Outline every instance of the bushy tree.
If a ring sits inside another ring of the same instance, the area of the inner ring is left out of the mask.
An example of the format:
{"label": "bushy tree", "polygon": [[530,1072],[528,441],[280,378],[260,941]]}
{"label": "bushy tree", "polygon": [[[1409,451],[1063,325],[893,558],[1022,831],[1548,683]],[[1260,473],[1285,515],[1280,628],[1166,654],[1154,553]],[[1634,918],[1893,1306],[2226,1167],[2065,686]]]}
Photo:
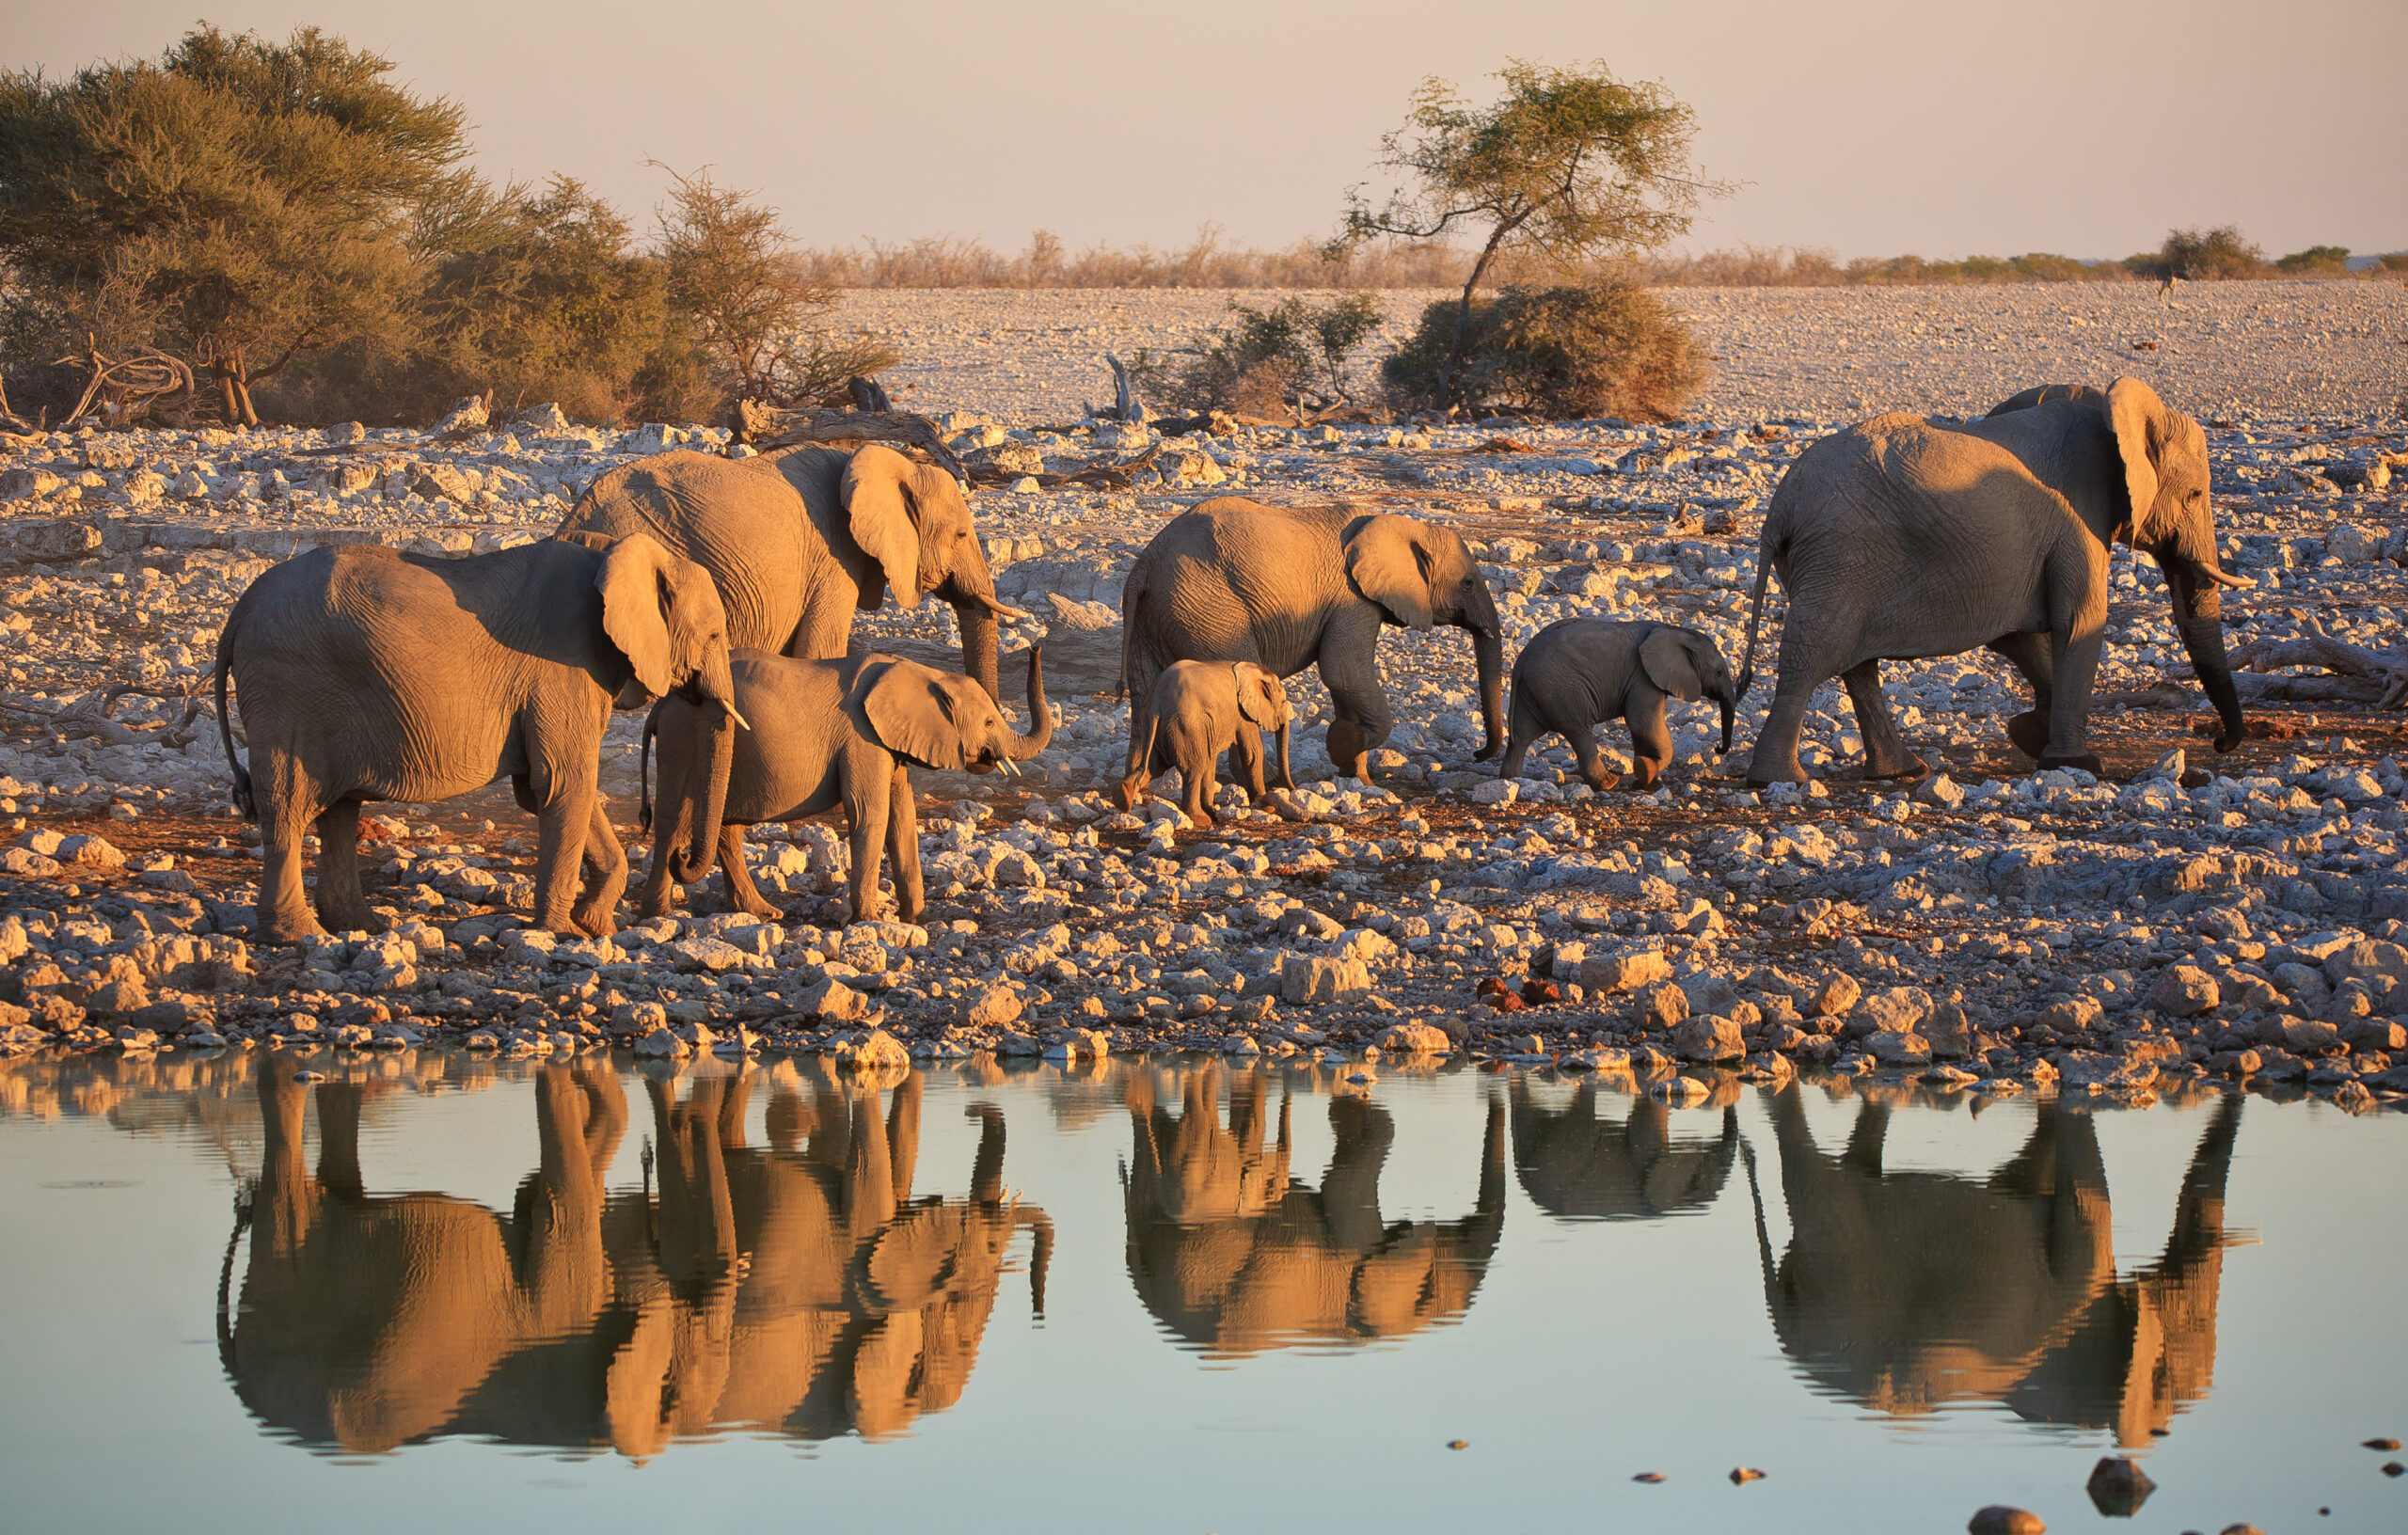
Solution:
{"label": "bushy tree", "polygon": [[2279,270],[2288,275],[2302,276],[2337,276],[2346,274],[2350,249],[2336,245],[2319,245],[2280,258],[2276,263]]}
{"label": "bushy tree", "polygon": [[55,82],[32,70],[0,73],[0,256],[62,327],[89,328],[119,347],[149,343],[181,355],[217,381],[229,419],[256,425],[251,388],[308,353],[367,336],[406,332],[417,273],[404,241],[420,205],[455,180],[466,148],[462,109],[448,101],[421,99],[388,81],[390,62],[307,26],[280,44],[203,24],[153,62],[92,66]]}
{"label": "bushy tree", "polygon": [[1415,93],[1406,127],[1384,136],[1381,166],[1400,174],[1402,184],[1377,208],[1356,188],[1350,193],[1338,247],[1375,236],[1431,242],[1466,231],[1480,242],[1455,309],[1441,387],[1463,353],[1476,293],[1500,254],[1521,251],[1572,270],[1608,255],[1633,256],[1687,233],[1700,197],[1728,190],[1701,177],[1689,162],[1694,113],[1657,82],[1621,82],[1601,63],[1570,71],[1514,60],[1500,72],[1505,93],[1485,107],[1469,103],[1443,80],[1428,77]]}
{"label": "bushy tree", "polygon": [[869,375],[893,365],[898,354],[874,338],[838,336],[827,323],[837,295],[816,283],[780,226],[777,211],[755,201],[752,194],[715,184],[705,167],[687,176],[662,166],[672,178],[672,195],[657,211],[659,226],[656,252],[665,266],[669,306],[689,329],[715,383],[730,396],[786,404],[816,401],[840,390],[848,377]]}
{"label": "bushy tree", "polygon": [[1452,299],[1428,306],[1414,335],[1383,365],[1390,398],[1404,408],[1492,407],[1555,419],[1674,419],[1710,373],[1705,354],[1691,333],[1648,288],[1633,282],[1603,281],[1547,288],[1514,288],[1476,299],[1467,320]]}
{"label": "bushy tree", "polygon": [[2177,277],[2188,280],[2244,279],[2263,276],[2268,266],[2261,249],[2242,236],[2237,226],[2224,225],[2212,229],[2170,229],[2158,251],[2131,258],[2126,263],[2138,275],[2162,278]]}
{"label": "bushy tree", "polygon": [[1345,404],[1353,400],[1349,372],[1352,355],[1377,332],[1385,318],[1376,298],[1357,292],[1318,306],[1291,296],[1263,309],[1232,302],[1232,323],[1216,327],[1201,351],[1182,368],[1172,370],[1167,360],[1140,359],[1141,379],[1171,403],[1190,410],[1222,407],[1262,418],[1311,415]]}

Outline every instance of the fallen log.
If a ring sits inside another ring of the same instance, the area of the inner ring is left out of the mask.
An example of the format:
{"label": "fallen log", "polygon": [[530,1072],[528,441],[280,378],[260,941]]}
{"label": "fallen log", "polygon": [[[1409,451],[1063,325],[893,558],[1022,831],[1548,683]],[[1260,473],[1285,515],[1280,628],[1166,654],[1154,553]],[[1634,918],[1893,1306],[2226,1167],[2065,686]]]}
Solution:
{"label": "fallen log", "polygon": [[745,419],[748,437],[763,427],[769,429],[757,444],[764,451],[784,447],[872,441],[897,443],[920,449],[959,481],[972,481],[971,471],[944,442],[933,420],[915,413],[900,411],[844,411],[806,407],[787,411],[746,404]]}
{"label": "fallen log", "polygon": [[[2277,696],[2305,700],[2354,701],[2362,694],[2378,708],[2396,708],[2408,701],[2408,657],[2376,652],[2329,634],[2317,620],[2309,619],[2305,633],[2296,639],[2252,641],[2233,652],[2229,659],[2236,673],[2265,673],[2289,668],[2319,668],[2337,676],[2333,678],[2279,678],[2288,689]],[[2305,685],[2350,678],[2360,686],[2322,693]]]}

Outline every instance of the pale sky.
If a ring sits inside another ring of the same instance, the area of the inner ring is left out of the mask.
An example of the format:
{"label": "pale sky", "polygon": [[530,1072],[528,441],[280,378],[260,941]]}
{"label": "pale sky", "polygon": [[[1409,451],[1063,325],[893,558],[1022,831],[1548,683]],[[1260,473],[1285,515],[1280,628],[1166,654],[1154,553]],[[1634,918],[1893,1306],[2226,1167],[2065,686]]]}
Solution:
{"label": "pale sky", "polygon": [[819,245],[949,233],[1015,250],[1040,226],[1070,243],[1183,245],[1208,220],[1234,243],[1274,245],[1327,233],[1421,75],[1441,74],[1480,99],[1508,56],[1563,65],[1599,58],[1625,79],[1658,79],[1697,110],[1702,167],[1748,185],[1704,212],[1687,246],[1803,245],[1858,255],[2055,252],[2111,258],[2155,246],[2169,227],[2236,222],[2272,256],[2321,243],[2366,252],[2408,248],[2408,0],[2082,0],[1975,5],[1885,0],[1722,0],[1706,5],[1588,0],[1056,4],[592,3],[103,0],[97,5],[12,7],[0,62],[62,72],[101,57],[155,56],[196,19],[279,37],[306,21],[391,57],[413,87],[466,104],[483,169],[499,177],[573,173],[648,224],[662,182],[647,156],[764,193],[798,239]]}

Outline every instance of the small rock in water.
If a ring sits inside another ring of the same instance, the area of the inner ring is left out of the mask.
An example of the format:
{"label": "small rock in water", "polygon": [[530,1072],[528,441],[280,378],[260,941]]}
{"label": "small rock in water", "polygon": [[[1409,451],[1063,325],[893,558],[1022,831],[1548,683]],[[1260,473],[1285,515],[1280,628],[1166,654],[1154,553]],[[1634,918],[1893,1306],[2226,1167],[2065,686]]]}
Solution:
{"label": "small rock in water", "polygon": [[1461,1439],[1449,1441],[1448,1448],[1452,1450],[1461,1450],[1468,1448],[1468,1441]]}
{"label": "small rock in water", "polygon": [[2397,1461],[2384,1463],[2381,1469],[2387,1478],[2397,1479],[2408,1473],[2408,1466]]}
{"label": "small rock in water", "polygon": [[1757,1469],[1746,1467],[1735,1467],[1730,1473],[1730,1480],[1735,1485],[1743,1485],[1765,1477],[1766,1473]]}
{"label": "small rock in water", "polygon": [[2264,1535],[2263,1531],[2252,1524],[2245,1522],[2240,1522],[2226,1527],[2219,1535]]}
{"label": "small rock in water", "polygon": [[2396,1451],[2401,1448],[2401,1442],[2397,1438],[2378,1437],[2363,1441],[2363,1448],[2379,1452],[2387,1452]]}
{"label": "small rock in water", "polygon": [[2157,1485],[2133,1461],[2124,1457],[2106,1457],[2098,1462],[2086,1483],[2086,1492],[2102,1515],[2110,1517],[2130,1517],[2139,1510]]}
{"label": "small rock in water", "polygon": [[1636,1475],[1632,1480],[1636,1482],[1652,1484],[1664,1482],[1667,1479],[1664,1474],[1651,1471]]}
{"label": "small rock in water", "polygon": [[2030,1511],[2007,1505],[1990,1505],[1978,1510],[1972,1517],[1967,1527],[1970,1535],[2045,1535],[2046,1526],[2039,1516]]}

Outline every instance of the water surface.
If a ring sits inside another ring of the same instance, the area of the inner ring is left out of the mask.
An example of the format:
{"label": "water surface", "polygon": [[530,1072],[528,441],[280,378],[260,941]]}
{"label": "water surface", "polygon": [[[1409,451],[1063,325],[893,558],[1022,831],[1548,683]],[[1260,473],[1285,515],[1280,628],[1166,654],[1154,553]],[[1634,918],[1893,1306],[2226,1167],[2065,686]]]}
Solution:
{"label": "water surface", "polygon": [[0,1072],[0,1464],[11,1530],[698,1527],[733,1517],[856,1527],[1529,1530],[1598,1527],[1957,1529],[1982,1503],[2022,1504],[2061,1530],[2101,1521],[2083,1484],[2101,1455],[2133,1455],[2161,1486],[2126,1528],[2408,1528],[2408,1490],[2360,1440],[2408,1434],[2400,1306],[2408,1118],[2213,1094],[2122,1113],[2070,1100],[1967,1100],[1869,1084],[1724,1088],[1691,1110],[1532,1074],[1389,1071],[1366,1089],[1318,1070],[1124,1061],[1075,1072],[977,1066],[868,1083],[802,1062],[637,1070],[605,1053],[543,1066],[435,1053],[362,1057],[325,1052],[15,1061]]}

